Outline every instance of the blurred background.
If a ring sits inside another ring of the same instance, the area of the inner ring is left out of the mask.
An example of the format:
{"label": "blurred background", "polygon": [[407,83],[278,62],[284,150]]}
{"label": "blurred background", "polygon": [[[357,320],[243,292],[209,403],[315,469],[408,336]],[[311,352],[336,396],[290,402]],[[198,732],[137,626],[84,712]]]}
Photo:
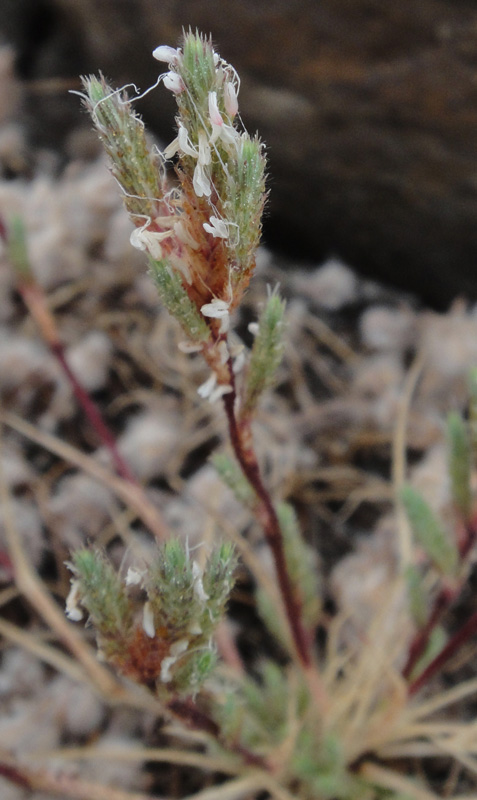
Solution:
{"label": "blurred background", "polygon": [[[157,44],[176,44],[183,25],[211,34],[221,55],[235,65],[242,79],[241,111],[248,130],[258,130],[267,144],[270,163],[270,198],[264,241],[274,249],[314,265],[333,254],[366,275],[419,294],[426,303],[445,309],[456,295],[477,298],[477,5],[469,0],[400,0],[399,4],[370,0],[201,0],[0,0],[0,43],[12,46],[14,71],[22,88],[20,104],[29,145],[58,151],[66,161],[94,147],[87,118],[78,111],[78,98],[68,94],[68,88],[78,88],[77,75],[101,70],[114,84],[136,83],[142,90],[153,84],[161,67],[150,55]],[[146,121],[164,143],[171,140],[173,104],[163,91],[150,94],[140,107]],[[7,177],[19,173],[19,165],[6,164]]]}

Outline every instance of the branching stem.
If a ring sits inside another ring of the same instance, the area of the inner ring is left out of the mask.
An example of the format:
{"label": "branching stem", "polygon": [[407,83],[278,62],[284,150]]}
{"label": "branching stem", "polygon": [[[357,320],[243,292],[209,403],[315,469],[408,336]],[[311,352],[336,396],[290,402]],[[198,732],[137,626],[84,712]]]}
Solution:
{"label": "branching stem", "polygon": [[449,641],[445,646],[426,668],[409,686],[409,695],[413,695],[435,675],[450,659],[463,644],[473,635],[477,632],[477,612],[475,612],[464,625]]}
{"label": "branching stem", "polygon": [[[457,586],[445,586],[441,589],[436,598],[427,622],[421,631],[417,634],[410,648],[408,659],[403,671],[403,677],[407,679],[411,676],[416,665],[425,651],[432,633],[446,612],[460,595],[463,587],[462,582]],[[442,651],[436,657],[416,681],[411,683],[411,688],[419,681],[418,688],[430,678],[439,667],[441,655],[445,652],[453,641],[455,650],[474,632],[471,625],[470,632],[466,633],[468,622],[454,636]],[[462,564],[475,544],[476,536],[476,516],[469,520],[462,520],[458,530],[462,534],[456,538],[460,539],[459,547],[459,553]],[[426,677],[424,677],[434,662],[438,662],[437,667],[432,669]],[[451,657],[453,650],[448,652],[445,660]],[[412,689],[411,693],[417,690]]]}
{"label": "branching stem", "polygon": [[403,671],[403,677],[407,679],[410,677],[416,665],[426,649],[431,634],[454,598],[454,593],[450,594],[447,590],[443,589],[439,594],[436,599],[432,610],[428,620],[422,630],[418,633],[411,646],[407,662]]}
{"label": "branching stem", "polygon": [[285,558],[282,535],[277,515],[268,492],[264,485],[253,445],[250,423],[242,418],[238,423],[235,412],[236,390],[231,361],[229,367],[233,390],[222,397],[227,417],[231,442],[236,457],[246,478],[254,490],[258,499],[257,515],[263,526],[266,538],[274,559],[280,589],[297,654],[303,666],[308,670],[312,663],[310,637],[303,626],[301,605],[295,596],[288,572]]}

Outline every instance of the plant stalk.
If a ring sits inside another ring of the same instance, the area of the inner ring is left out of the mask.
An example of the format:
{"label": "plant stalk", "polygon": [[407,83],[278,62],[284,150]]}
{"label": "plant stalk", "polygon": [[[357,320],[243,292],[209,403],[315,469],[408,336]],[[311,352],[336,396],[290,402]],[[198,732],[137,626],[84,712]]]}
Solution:
{"label": "plant stalk", "polygon": [[477,632],[477,612],[475,612],[458,632],[454,635],[440,652],[414,681],[410,685],[408,691],[410,696],[413,695],[435,675],[456,652],[473,634]]}
{"label": "plant stalk", "polygon": [[404,678],[408,679],[411,675],[416,665],[426,649],[431,634],[437,624],[453,600],[455,595],[444,589],[439,594],[435,601],[434,606],[428,620],[423,628],[416,636],[410,648],[408,659],[402,673]]}
{"label": "plant stalk", "polygon": [[303,625],[301,605],[294,594],[287,568],[283,544],[283,539],[277,515],[268,492],[263,483],[254,447],[249,423],[242,419],[238,424],[235,412],[236,393],[234,376],[231,361],[229,366],[233,390],[222,397],[228,422],[231,443],[236,457],[246,478],[254,490],[258,499],[257,515],[262,524],[266,538],[274,559],[279,585],[291,632],[298,656],[304,668],[308,670],[312,663],[310,638]]}
{"label": "plant stalk", "polygon": [[19,282],[18,289],[24,302],[41,331],[42,335],[50,350],[60,365],[71,386],[74,394],[78,402],[98,436],[110,453],[113,462],[118,475],[130,482],[136,484],[137,482],[129,467],[119,452],[115,439],[105,422],[98,408],[80,382],[68,363],[65,354],[63,345],[59,337],[53,316],[47,307],[46,301],[42,289],[35,283],[29,281],[24,283]]}

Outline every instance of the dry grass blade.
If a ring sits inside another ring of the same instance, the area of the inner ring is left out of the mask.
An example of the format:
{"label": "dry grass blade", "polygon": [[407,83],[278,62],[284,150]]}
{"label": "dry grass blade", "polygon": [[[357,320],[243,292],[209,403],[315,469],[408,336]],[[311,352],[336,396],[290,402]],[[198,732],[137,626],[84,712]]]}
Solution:
{"label": "dry grass blade", "polygon": [[[399,794],[415,800],[440,800],[439,796],[423,787],[419,786],[412,780],[395,771],[370,763],[364,763],[360,769],[359,774],[371,783]],[[447,800],[458,800],[450,798]]]}
{"label": "dry grass blade", "polygon": [[239,775],[244,772],[245,767],[234,759],[217,756],[211,756],[195,751],[188,751],[170,748],[139,748],[129,747],[128,749],[111,747],[98,749],[88,746],[61,749],[33,754],[33,757],[60,759],[64,761],[77,760],[87,760],[141,762],[147,762],[167,763],[199,768],[205,771],[218,772],[233,775]]}
{"label": "dry grass blade", "polygon": [[261,785],[255,776],[247,776],[247,777],[231,780],[221,785],[206,789],[194,794],[188,796],[183,800],[240,800],[243,798],[250,797],[251,793],[260,790]]}
{"label": "dry grass blade", "polygon": [[15,759],[6,751],[0,749],[0,775],[5,777],[14,783],[35,792],[48,793],[50,796],[74,800],[157,800],[157,798],[147,794],[126,791],[75,778],[71,776],[54,774],[45,769],[36,770],[26,766],[19,760]]}
{"label": "dry grass blade", "polygon": [[12,585],[5,589],[0,592],[0,608],[9,603],[19,596],[19,592],[16,586]]}
{"label": "dry grass blade", "polygon": [[339,359],[346,363],[354,362],[357,358],[357,355],[353,348],[347,343],[343,337],[336,334],[324,320],[317,316],[312,314],[307,314],[305,326],[314,332],[318,340],[328,347],[331,352]]}
{"label": "dry grass blade", "polygon": [[159,541],[163,541],[169,538],[169,530],[158,509],[151,504],[142,488],[114,475],[89,456],[85,454],[54,436],[39,430],[13,413],[0,411],[0,421],[39,445],[82,470],[111,489],[127,505],[131,507],[151,532],[156,536]]}
{"label": "dry grass blade", "polygon": [[411,705],[406,713],[406,720],[409,722],[424,718],[444,708],[452,705],[472,695],[477,693],[477,678],[473,678],[455,686],[448,690],[441,692],[431,699]]}
{"label": "dry grass blade", "polygon": [[250,775],[232,780],[224,784],[201,791],[193,795],[188,796],[183,800],[239,800],[243,797],[250,797],[255,796],[259,793],[265,791],[269,793],[271,797],[277,800],[296,800],[295,796],[290,794],[287,790],[280,786],[270,777],[265,774],[259,773],[252,773]]}
{"label": "dry grass blade", "polygon": [[[119,697],[125,692],[109,671],[99,663],[95,653],[85,642],[82,633],[71,624],[48,593],[41,579],[37,576],[28,559],[17,531],[13,517],[10,495],[0,463],[0,497],[3,509],[5,534],[10,557],[13,564],[16,584],[21,593],[62,641],[86,671],[92,683],[101,694],[113,698]],[[0,451],[2,443],[1,430],[0,432]]]}
{"label": "dry grass blade", "polygon": [[[92,682],[90,674],[77,663],[74,659],[70,658],[55,648],[41,642],[36,639],[33,634],[23,631],[5,620],[0,619],[0,633],[4,638],[28,651],[47,664],[76,681],[88,684],[98,691],[102,690]],[[162,706],[149,695],[140,691],[127,690],[115,685],[115,694],[102,694],[102,699],[110,705],[122,705],[142,711],[155,711],[162,716],[165,712]],[[196,734],[197,741],[205,744],[209,741],[207,737]],[[174,735],[179,735],[178,729]]]}
{"label": "dry grass blade", "polygon": [[365,640],[354,656],[350,652],[347,662],[339,651],[339,637],[334,641],[335,653],[330,648],[328,663],[335,666],[326,674],[328,690],[333,701],[325,722],[330,729],[339,730],[348,761],[353,761],[365,752],[380,747],[388,740],[394,741],[395,729],[407,701],[407,694],[405,684],[395,667],[396,659],[400,656],[401,643],[395,627],[389,624],[390,618],[399,624],[399,601],[402,591],[402,584],[398,581],[389,590],[389,599],[376,617],[365,636]]}
{"label": "dry grass blade", "polygon": [[0,618],[0,633],[4,638],[28,651],[44,662],[55,668],[58,671],[79,682],[89,682],[88,676],[84,669],[75,661],[54,648],[37,640],[33,634],[25,632],[18,627]]}

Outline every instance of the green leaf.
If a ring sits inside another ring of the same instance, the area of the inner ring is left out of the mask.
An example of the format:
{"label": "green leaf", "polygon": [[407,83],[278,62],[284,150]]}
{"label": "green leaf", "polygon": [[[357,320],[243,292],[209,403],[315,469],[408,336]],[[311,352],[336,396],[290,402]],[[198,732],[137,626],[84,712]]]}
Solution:
{"label": "green leaf", "polygon": [[316,626],[319,620],[321,609],[321,600],[318,570],[315,553],[305,542],[299,527],[294,509],[290,504],[283,502],[277,506],[277,513],[283,537],[285,557],[287,563],[287,567],[291,580],[303,609],[304,620],[310,628]]}
{"label": "green leaf", "polygon": [[469,405],[469,419],[470,437],[472,458],[474,465],[477,464],[477,367],[475,367],[470,370],[468,379],[469,383],[470,402]]}
{"label": "green leaf", "polygon": [[272,291],[259,319],[259,328],[253,345],[248,369],[242,409],[242,416],[250,415],[256,407],[261,394],[274,383],[277,370],[282,358],[284,346],[283,341],[285,304],[276,291]]}
{"label": "green leaf", "polygon": [[[258,137],[250,138],[247,133],[242,133],[239,140],[235,158],[230,160],[229,167],[229,175],[223,190],[225,215],[234,223],[237,234],[234,236],[232,227],[232,240],[234,255],[238,268],[238,276],[254,264],[255,250],[259,243],[261,232],[261,222],[264,205],[266,200],[265,181],[266,158],[264,152],[264,146]],[[236,277],[232,272],[231,279],[235,281]]]}
{"label": "green leaf", "polygon": [[123,91],[115,91],[106,82],[103,77],[90,76],[81,78],[85,90],[84,105],[90,114],[106,152],[111,160],[112,173],[122,188],[124,204],[128,212],[137,220],[152,219],[159,214],[159,202],[163,195],[161,163],[157,155],[149,146],[142,120],[134,111],[131,103]]}
{"label": "green leaf", "polygon": [[415,665],[410,676],[409,675],[411,682],[420,675],[442,650],[446,644],[448,637],[446,632],[442,626],[436,626],[430,633],[426,649]]}
{"label": "green leaf", "polygon": [[7,246],[8,256],[15,271],[20,281],[29,281],[33,277],[28,255],[26,239],[26,233],[24,223],[22,219],[19,215],[14,215],[8,227]]}
{"label": "green leaf", "polygon": [[114,642],[114,638],[122,639],[127,633],[132,623],[132,609],[126,588],[111,564],[99,549],[84,548],[75,552],[72,557],[72,564],[81,588],[81,603],[88,611],[92,621],[99,633]]}
{"label": "green leaf", "polygon": [[418,627],[422,628],[426,624],[428,617],[428,599],[427,594],[424,588],[422,574],[418,568],[411,564],[407,566],[404,577],[407,583],[410,609],[412,617]]}
{"label": "green leaf", "polygon": [[145,581],[145,587],[158,627],[164,628],[170,631],[173,638],[193,638],[196,646],[203,644],[207,641],[224,614],[227,601],[234,582],[233,574],[236,566],[236,558],[233,546],[228,543],[223,543],[213,549],[203,569],[190,556],[189,552],[179,540],[173,539],[166,542],[160,549],[158,556],[148,569]]}
{"label": "green leaf", "polygon": [[259,615],[265,624],[267,629],[288,652],[293,649],[288,627],[284,622],[282,615],[277,613],[276,601],[263,589],[260,586],[255,593],[256,608]]}
{"label": "green leaf", "polygon": [[205,343],[212,337],[209,327],[193,302],[189,297],[183,286],[181,277],[178,273],[169,268],[166,261],[153,261],[151,258],[150,263],[152,275],[162,301],[170,314],[177,319],[189,339],[197,343]]}
{"label": "green leaf", "polygon": [[336,733],[325,733],[321,741],[317,742],[316,734],[304,728],[300,733],[293,757],[293,767],[299,777],[313,793],[312,797],[318,797],[324,800],[352,800],[362,795],[360,782],[346,767],[342,743]]}
{"label": "green leaf", "polygon": [[451,481],[451,487],[452,497],[455,505],[465,519],[469,516],[471,509],[471,487],[470,483],[471,473],[471,447],[466,423],[458,413],[452,412],[448,417],[447,428],[449,451],[449,470]]}
{"label": "green leaf", "polygon": [[211,457],[211,462],[225,485],[232,490],[239,502],[248,508],[253,509],[256,503],[256,495],[243,473],[239,465],[236,460],[224,453],[216,453]]}
{"label": "green leaf", "polygon": [[432,562],[443,574],[451,576],[455,575],[459,561],[457,546],[449,539],[448,535],[435,516],[431,508],[420,494],[408,484],[402,488],[400,496],[405,509],[415,537],[417,541],[425,551]]}

